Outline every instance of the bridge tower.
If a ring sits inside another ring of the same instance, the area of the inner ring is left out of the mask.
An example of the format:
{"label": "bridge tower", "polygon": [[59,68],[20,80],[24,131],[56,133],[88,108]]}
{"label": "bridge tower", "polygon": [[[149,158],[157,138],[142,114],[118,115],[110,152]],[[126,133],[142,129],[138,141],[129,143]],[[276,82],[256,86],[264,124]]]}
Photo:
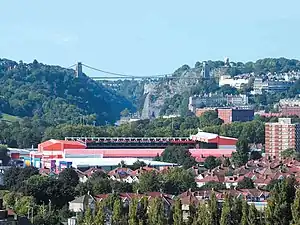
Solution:
{"label": "bridge tower", "polygon": [[75,73],[75,77],[78,78],[80,76],[82,76],[82,63],[81,62],[77,62],[76,67]]}

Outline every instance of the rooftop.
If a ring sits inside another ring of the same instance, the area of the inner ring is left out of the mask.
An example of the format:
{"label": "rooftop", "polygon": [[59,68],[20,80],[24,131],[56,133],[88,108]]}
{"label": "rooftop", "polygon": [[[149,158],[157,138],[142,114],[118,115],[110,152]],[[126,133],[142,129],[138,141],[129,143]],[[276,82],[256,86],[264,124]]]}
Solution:
{"label": "rooftop", "polygon": [[56,164],[58,167],[59,163],[59,162],[63,162],[67,161],[68,162],[72,162],[72,167],[78,168],[83,167],[90,167],[101,166],[105,167],[112,166],[116,166],[123,161],[127,165],[132,165],[137,161],[143,161],[146,165],[155,166],[176,166],[176,164],[172,163],[163,162],[157,161],[146,160],[135,158],[66,158],[64,159],[53,159],[56,160]]}

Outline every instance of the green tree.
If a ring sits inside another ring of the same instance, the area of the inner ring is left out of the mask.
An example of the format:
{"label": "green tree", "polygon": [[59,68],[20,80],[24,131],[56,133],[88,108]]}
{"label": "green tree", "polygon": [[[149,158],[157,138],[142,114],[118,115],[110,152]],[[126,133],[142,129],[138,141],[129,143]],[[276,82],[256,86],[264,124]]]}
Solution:
{"label": "green tree", "polygon": [[140,177],[139,178],[139,183],[134,184],[134,187],[135,191],[139,191],[143,193],[145,192],[158,191],[159,191],[160,188],[159,177],[154,171],[150,171],[148,172],[142,173]]}
{"label": "green tree", "polygon": [[45,191],[48,187],[49,183],[49,178],[44,176],[38,175],[34,175],[25,181],[24,182],[23,187],[18,190],[21,191],[26,195],[31,196],[32,196],[36,199],[37,203],[48,203],[49,197]]}
{"label": "green tree", "polygon": [[68,168],[64,169],[61,173],[60,171],[58,178],[59,179],[64,182],[64,183],[74,187],[79,184],[79,178],[77,172],[72,168]]}
{"label": "green tree", "polygon": [[31,167],[20,168],[18,167],[12,167],[4,172],[4,182],[7,188],[11,190],[17,190],[22,186],[24,181],[31,177],[31,176],[39,174],[39,172],[37,168]]}
{"label": "green tree", "polygon": [[4,205],[9,208],[14,208],[15,202],[16,202],[16,198],[18,197],[17,193],[13,192],[10,192],[6,193],[3,197]]}
{"label": "green tree", "polygon": [[226,185],[222,183],[213,181],[209,181],[211,182],[208,182],[204,185],[201,187],[201,189],[206,190],[213,190],[211,189],[218,190],[222,190],[226,189]]}
{"label": "green tree", "polygon": [[94,219],[92,211],[90,207],[88,207],[86,211],[84,213],[84,217],[82,223],[82,225],[92,225],[94,221]]}
{"label": "green tree", "polygon": [[3,145],[0,145],[0,160],[2,161],[2,165],[5,165],[3,166],[7,165],[10,160],[10,158],[8,154],[9,150],[8,150],[7,146]]}
{"label": "green tree", "polygon": [[147,197],[142,197],[140,200],[138,209],[137,210],[137,214],[139,222],[139,225],[146,225],[147,223],[147,217],[148,205],[148,201]]}
{"label": "green tree", "polygon": [[144,161],[142,161],[136,160],[138,161],[134,162],[132,166],[129,167],[133,170],[139,169],[143,167],[147,166]]}
{"label": "green tree", "polygon": [[31,196],[23,196],[16,199],[14,209],[18,215],[27,215],[28,211],[28,209],[34,208],[36,204],[35,203],[34,198]]}
{"label": "green tree", "polygon": [[189,189],[195,189],[196,187],[195,178],[194,180],[194,175],[191,171],[176,167],[170,169],[165,173],[161,175],[161,186],[163,190],[165,193],[177,195],[188,190]]}
{"label": "green tree", "polygon": [[205,159],[204,163],[204,167],[208,169],[212,169],[217,167],[217,166],[221,165],[221,161],[214,156],[209,156]]}
{"label": "green tree", "polygon": [[248,220],[249,206],[246,200],[243,200],[242,207],[242,212],[241,225],[249,225]]}
{"label": "green tree", "polygon": [[98,203],[97,202],[96,213],[96,214],[94,218],[94,224],[97,225],[105,225],[105,211],[104,206],[102,202]]}
{"label": "green tree", "polygon": [[249,147],[248,143],[245,139],[241,139],[240,141],[239,139],[236,145],[237,149],[237,151],[232,153],[232,160],[235,166],[239,167],[243,165],[248,161],[249,153]]}
{"label": "green tree", "polygon": [[250,160],[257,160],[261,158],[262,158],[262,156],[260,152],[258,151],[251,151],[250,156]]}
{"label": "green tree", "polygon": [[134,198],[133,198],[130,203],[129,208],[129,219],[128,224],[131,225],[136,225],[140,224],[138,222],[138,203],[136,199]]}
{"label": "green tree", "polygon": [[242,216],[242,212],[243,214],[242,209],[243,201],[239,198],[235,198],[233,199],[232,212],[233,220],[233,224],[241,224]]}
{"label": "green tree", "polygon": [[250,178],[246,177],[244,177],[244,179],[238,182],[237,187],[237,188],[242,189],[250,189],[254,188],[254,184],[252,180]]}
{"label": "green tree", "polygon": [[116,199],[113,205],[112,222],[113,225],[117,225],[121,224],[122,216],[122,204],[120,199]]}
{"label": "green tree", "polygon": [[186,169],[187,169],[197,164],[194,158],[194,157],[191,156],[191,154],[187,148],[180,146],[168,146],[164,151],[161,156],[161,160],[165,162],[167,162],[176,163],[181,165]]}
{"label": "green tree", "polygon": [[259,223],[259,215],[257,210],[254,204],[251,204],[249,208],[248,220],[248,224],[251,225],[258,225]]}
{"label": "green tree", "polygon": [[217,125],[221,125],[223,122],[219,117],[218,119],[218,115],[217,111],[213,110],[212,111],[208,111],[203,113],[199,118],[199,127],[201,128],[209,126]]}
{"label": "green tree", "polygon": [[173,215],[173,219],[174,225],[181,225],[183,224],[183,220],[182,207],[180,199],[176,199],[174,209]]}
{"label": "green tree", "polygon": [[221,219],[220,220],[220,225],[229,225],[233,224],[233,217],[231,209],[232,207],[232,200],[231,196],[230,196],[226,194],[222,207]]}
{"label": "green tree", "polygon": [[300,190],[299,188],[296,192],[296,196],[293,203],[291,207],[292,211],[292,217],[293,219],[291,224],[294,225],[299,225],[300,223]]}
{"label": "green tree", "polygon": [[219,225],[220,213],[218,205],[218,202],[215,193],[213,192],[210,197],[209,201],[208,202],[209,221],[209,224],[214,225]]}
{"label": "green tree", "polygon": [[198,206],[196,215],[196,219],[194,221],[193,225],[210,225],[209,217],[209,213],[207,209],[207,206],[204,204],[200,203]]}
{"label": "green tree", "polygon": [[162,200],[159,198],[154,198],[150,203],[149,207],[148,218],[148,224],[151,225],[164,225],[165,223],[164,207],[163,204]]}
{"label": "green tree", "polygon": [[274,224],[275,225],[288,225],[292,219],[291,205],[293,202],[295,195],[295,181],[294,179],[290,179],[288,178],[279,183],[277,183],[271,192],[271,196],[268,200],[268,203],[265,211],[266,223],[268,225]]}

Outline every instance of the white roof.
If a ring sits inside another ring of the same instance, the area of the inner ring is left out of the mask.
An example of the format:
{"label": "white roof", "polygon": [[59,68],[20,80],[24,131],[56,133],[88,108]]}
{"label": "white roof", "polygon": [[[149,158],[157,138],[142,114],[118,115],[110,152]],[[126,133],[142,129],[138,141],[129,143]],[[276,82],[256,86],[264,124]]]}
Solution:
{"label": "white roof", "polygon": [[56,165],[58,166],[60,161],[68,162],[72,162],[72,167],[78,168],[80,167],[84,167],[103,166],[101,167],[108,166],[116,166],[123,161],[127,165],[133,165],[134,162],[139,161],[137,160],[142,161],[146,164],[152,166],[173,166],[177,164],[164,162],[147,160],[136,158],[65,158],[63,159],[55,159],[56,161]]}
{"label": "white roof", "polygon": [[194,135],[191,135],[191,138],[194,139],[213,139],[218,137],[218,134],[211,133],[200,131],[198,131],[198,133]]}

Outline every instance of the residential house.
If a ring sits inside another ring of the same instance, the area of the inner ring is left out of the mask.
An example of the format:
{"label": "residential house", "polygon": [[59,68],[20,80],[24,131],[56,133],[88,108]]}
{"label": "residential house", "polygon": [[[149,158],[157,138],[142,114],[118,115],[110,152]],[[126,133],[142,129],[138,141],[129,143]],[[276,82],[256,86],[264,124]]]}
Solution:
{"label": "residential house", "polygon": [[77,212],[75,213],[83,212],[89,207],[93,209],[94,209],[95,205],[95,198],[89,194],[88,194],[81,196],[74,199],[73,201],[69,202],[69,210],[72,212]]}

